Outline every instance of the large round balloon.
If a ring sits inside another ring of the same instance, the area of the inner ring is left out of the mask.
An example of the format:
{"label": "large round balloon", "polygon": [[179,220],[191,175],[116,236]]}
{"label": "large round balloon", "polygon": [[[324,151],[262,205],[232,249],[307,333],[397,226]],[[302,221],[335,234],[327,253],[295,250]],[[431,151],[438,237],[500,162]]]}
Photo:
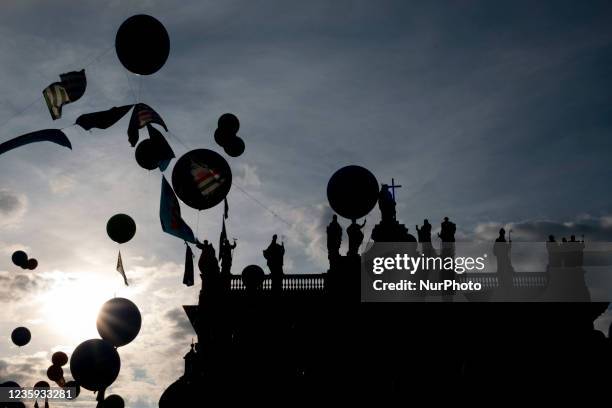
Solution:
{"label": "large round balloon", "polygon": [[16,345],[20,347],[25,345],[28,344],[31,339],[31,335],[30,330],[24,327],[17,327],[12,331],[11,338],[12,342]]}
{"label": "large round balloon", "polygon": [[28,256],[25,251],[17,250],[19,251],[15,251],[12,255],[12,261],[15,265],[20,267],[24,269],[27,268],[28,260]]}
{"label": "large round balloon", "polygon": [[164,26],[156,19],[148,15],[134,15],[123,22],[116,34],[115,45],[117,56],[124,67],[135,74],[148,75],[155,73],[164,65],[168,57],[170,48],[170,42],[168,34]]}
{"label": "large round balloon", "polygon": [[99,313],[97,321],[97,330],[101,337],[108,342],[116,347],[119,347],[129,343],[137,336],[141,327],[141,315],[136,305],[128,299],[122,298],[113,298],[105,303]]}
{"label": "large round balloon", "polygon": [[243,154],[245,149],[245,145],[243,139],[237,136],[230,139],[224,146],[224,150],[229,156],[233,157],[237,157]]}
{"label": "large round balloon", "polygon": [[147,170],[152,170],[158,167],[160,161],[158,156],[158,152],[154,145],[154,142],[150,139],[146,139],[139,143],[135,150],[135,159],[139,166]]}
{"label": "large round balloon", "polygon": [[106,227],[108,236],[114,241],[121,244],[127,242],[131,240],[135,234],[136,230],[136,225],[133,219],[129,216],[125,214],[116,214],[109,219]]}
{"label": "large round balloon", "polygon": [[227,195],[231,187],[232,179],[232,175],[231,170],[227,162],[222,156],[215,152],[207,149],[196,149],[187,153],[180,158],[175,165],[172,176],[172,184],[177,195],[184,203],[193,208],[200,210],[211,208],[220,203]]}
{"label": "large round balloon", "polygon": [[98,391],[107,387],[113,383],[119,374],[121,364],[119,355],[114,347],[109,343],[104,340],[96,339],[91,339],[80,344],[74,351],[70,359],[70,370],[74,378],[80,386],[92,391]]}
{"label": "large round balloon", "polygon": [[80,393],[80,387],[77,381],[72,380],[67,382],[66,382],[63,387],[65,389],[69,388],[73,388],[74,389],[70,395],[71,396],[66,399],[72,400],[78,397]]}
{"label": "large round balloon", "polygon": [[328,183],[327,190],[327,195],[330,206],[336,213],[343,217],[350,219],[355,219],[364,217],[374,208],[377,202],[379,193],[379,185],[377,180],[373,174],[368,170],[362,167],[354,165],[350,165],[340,169],[333,174]]}
{"label": "large round balloon", "polygon": [[114,394],[112,394],[105,398],[103,406],[105,407],[103,408],[124,408],[125,404],[124,405],[124,401],[121,396]]}
{"label": "large round balloon", "polygon": [[59,352],[55,352],[52,356],[52,362],[54,365],[63,366],[68,363],[68,357],[65,352],[57,351]]}

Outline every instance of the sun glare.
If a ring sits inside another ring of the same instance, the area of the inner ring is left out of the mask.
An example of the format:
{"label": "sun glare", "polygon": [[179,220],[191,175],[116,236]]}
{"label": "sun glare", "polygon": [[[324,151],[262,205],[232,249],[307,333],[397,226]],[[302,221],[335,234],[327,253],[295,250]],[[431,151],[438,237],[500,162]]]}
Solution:
{"label": "sun glare", "polygon": [[87,274],[63,279],[55,283],[54,287],[48,290],[42,300],[43,315],[45,316],[45,324],[59,336],[76,343],[91,338],[99,337],[96,328],[96,321],[98,313],[105,302],[113,297],[116,287],[106,279],[102,279],[92,274]]}

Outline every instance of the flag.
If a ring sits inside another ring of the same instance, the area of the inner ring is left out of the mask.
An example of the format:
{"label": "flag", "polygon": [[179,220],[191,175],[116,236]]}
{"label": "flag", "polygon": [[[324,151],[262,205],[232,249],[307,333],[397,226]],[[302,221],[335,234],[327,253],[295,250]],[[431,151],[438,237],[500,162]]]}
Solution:
{"label": "flag", "polygon": [[128,131],[128,139],[131,145],[135,146],[139,138],[139,134],[138,130],[151,123],[157,124],[163,127],[167,133],[168,129],[160,115],[147,105],[142,103],[139,103],[134,106],[130,120]]}
{"label": "flag", "polygon": [[179,202],[172,188],[163,175],[162,180],[160,206],[160,218],[162,230],[167,233],[182,239],[187,242],[197,243],[192,230],[181,217]]}
{"label": "flag", "polygon": [[114,107],[108,110],[89,113],[79,116],[76,121],[76,124],[89,131],[92,128],[106,129],[113,125],[125,116],[127,113],[134,105],[125,105],[118,107]]}
{"label": "flag", "polygon": [[183,280],[183,284],[189,287],[194,285],[194,276],[193,253],[189,245],[186,244],[185,264],[185,268]]}
{"label": "flag", "polygon": [[218,172],[213,169],[210,169],[207,165],[203,165],[199,164],[192,160],[191,165],[191,173],[196,184],[202,195],[205,196],[211,193],[216,189],[222,185],[225,181]]}
{"label": "flag", "polygon": [[165,138],[162,133],[149,124],[148,123],[147,127],[150,139],[153,143],[155,150],[156,156],[159,160],[159,168],[161,171],[165,171],[169,164],[172,158],[175,158],[175,154]]}
{"label": "flag", "polygon": [[128,282],[127,279],[122,262],[121,254],[120,251],[119,251],[116,269],[122,276],[124,280],[125,285],[128,286]]}
{"label": "flag", "polygon": [[219,247],[219,253],[221,256],[221,250],[223,246],[223,244],[227,238],[226,228],[225,224],[225,220],[223,218],[222,225],[222,229],[220,234]]}
{"label": "flag", "polygon": [[60,82],[53,83],[43,90],[43,95],[52,118],[55,120],[61,117],[63,105],[78,100],[84,94],[86,87],[86,81],[85,70],[66,73],[60,75]]}
{"label": "flag", "polygon": [[229,209],[228,205],[227,198],[224,198],[224,219],[227,219],[228,217],[228,213]]}

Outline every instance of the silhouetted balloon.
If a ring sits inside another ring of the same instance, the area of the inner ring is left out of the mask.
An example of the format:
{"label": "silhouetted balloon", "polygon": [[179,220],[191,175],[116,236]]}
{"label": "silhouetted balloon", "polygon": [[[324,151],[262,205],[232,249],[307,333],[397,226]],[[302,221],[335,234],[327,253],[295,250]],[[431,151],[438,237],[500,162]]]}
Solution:
{"label": "silhouetted balloon", "polygon": [[114,394],[112,394],[105,398],[103,406],[105,407],[103,408],[124,408],[125,404],[124,405],[124,401],[121,396]]}
{"label": "silhouetted balloon", "polygon": [[70,359],[70,370],[74,378],[80,386],[92,391],[98,391],[107,387],[112,384],[119,374],[121,364],[119,355],[114,347],[109,343],[103,340],[97,339],[91,339],[80,344],[74,351]]}
{"label": "silhouetted balloon", "polygon": [[57,365],[52,365],[48,368],[47,372],[47,376],[51,381],[58,382],[62,380],[63,376],[63,370],[61,366]]}
{"label": "silhouetted balloon", "polygon": [[186,204],[195,209],[201,210],[213,207],[221,202],[227,195],[231,187],[232,179],[232,175],[231,170],[227,162],[222,156],[215,152],[207,149],[197,149],[189,152],[182,156],[177,162],[174,167],[172,177],[172,182],[174,190],[178,197]]}
{"label": "silhouetted balloon", "polygon": [[24,251],[18,250],[19,251],[15,251],[12,255],[12,261],[15,265],[25,269],[26,267],[27,269],[28,256]]}
{"label": "silhouetted balloon", "polygon": [[97,321],[97,328],[98,332],[102,338],[114,346],[119,347],[129,343],[137,336],[141,327],[141,315],[136,305],[128,299],[122,298],[113,298],[105,303],[99,313]]}
{"label": "silhouetted balloon", "polygon": [[34,258],[32,258],[27,261],[27,269],[32,270],[36,269],[38,265],[38,261]]}
{"label": "silhouetted balloon", "polygon": [[224,131],[220,129],[216,129],[214,135],[214,139],[217,144],[221,147],[225,147],[231,140],[231,139],[235,137],[235,134]]}
{"label": "silhouetted balloon", "polygon": [[121,244],[127,242],[131,240],[135,234],[136,230],[136,225],[133,219],[129,216],[125,214],[116,214],[109,219],[106,227],[108,236],[114,241]]}
{"label": "silhouetted balloon", "polygon": [[156,18],[146,15],[134,15],[123,22],[116,33],[115,46],[117,55],[120,61],[125,68],[134,73],[144,75],[149,75],[154,73],[160,69],[165,63],[168,57],[170,48],[170,42],[168,34],[164,26]]}
{"label": "silhouetted balloon", "polygon": [[228,143],[224,146],[224,150],[229,156],[233,157],[237,157],[243,154],[245,149],[245,145],[243,140],[237,136],[230,139]]}
{"label": "silhouetted balloon", "polygon": [[44,381],[38,381],[34,386],[33,388],[38,389],[46,389],[50,388],[50,384],[48,382]]}
{"label": "silhouetted balloon", "polygon": [[70,388],[74,388],[74,393],[68,398],[66,399],[72,400],[76,398],[80,395],[80,386],[77,381],[72,380],[65,383],[63,389]]}
{"label": "silhouetted balloon", "polygon": [[68,363],[68,357],[65,352],[57,351],[59,352],[55,352],[52,356],[52,362],[54,365],[63,366]]}
{"label": "silhouetted balloon", "polygon": [[151,139],[146,139],[139,143],[135,150],[135,158],[139,166],[147,170],[153,170],[159,166],[159,159],[154,144]]}
{"label": "silhouetted balloon", "polygon": [[18,327],[13,330],[13,331],[11,335],[11,339],[14,344],[21,347],[27,344],[28,344],[31,339],[31,334],[29,330],[27,328],[23,327]]}
{"label": "silhouetted balloon", "polygon": [[260,288],[265,278],[265,274],[262,268],[257,265],[249,265],[243,269],[241,276],[244,286],[248,289],[256,289]]}
{"label": "silhouetted balloon", "polygon": [[224,132],[233,135],[237,133],[240,127],[240,123],[238,117],[233,114],[229,113],[225,113],[219,117],[218,122],[218,128]]}
{"label": "silhouetted balloon", "polygon": [[327,198],[332,209],[341,216],[350,219],[355,219],[364,217],[374,208],[377,202],[379,193],[379,185],[374,175],[368,170],[359,166],[351,165],[342,168],[335,172],[330,179],[327,188]]}

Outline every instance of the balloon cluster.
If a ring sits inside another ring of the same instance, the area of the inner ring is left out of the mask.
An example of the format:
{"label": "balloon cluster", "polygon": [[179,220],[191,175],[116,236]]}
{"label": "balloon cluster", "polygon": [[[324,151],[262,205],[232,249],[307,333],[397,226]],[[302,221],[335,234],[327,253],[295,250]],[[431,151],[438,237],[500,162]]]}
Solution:
{"label": "balloon cluster", "polygon": [[[70,359],[70,371],[79,385],[91,391],[99,392],[98,398],[104,398],[104,390],[113,383],[119,374],[121,364],[120,357],[116,348],[127,344],[134,340],[141,328],[141,315],[136,305],[128,299],[122,298],[113,298],[103,305],[97,318],[97,329],[102,339],[93,339],[87,340],[78,345]],[[117,395],[109,395],[104,401],[104,407],[113,407],[122,408],[124,404],[123,399]]]}
{"label": "balloon cluster", "polygon": [[[77,398],[80,393],[80,386],[78,382],[73,380],[65,381],[64,376],[64,372],[62,367],[68,363],[68,356],[64,352],[58,351],[53,354],[51,359],[52,365],[48,368],[47,372],[47,376],[49,380],[53,381],[60,387],[67,389],[74,389],[74,394],[71,394],[69,399],[73,399]],[[45,383],[48,389],[48,383],[42,381],[36,384],[40,384]]]}
{"label": "balloon cluster", "polygon": [[218,127],[215,131],[214,136],[215,142],[222,147],[227,154],[232,157],[237,157],[243,154],[245,147],[244,141],[239,137],[237,135],[240,125],[238,118],[234,115],[230,113],[224,113],[218,120]]}
{"label": "balloon cluster", "polygon": [[21,250],[17,250],[12,255],[12,261],[15,265],[20,267],[23,269],[35,270],[38,265],[38,261],[33,258],[28,258],[27,253]]}

